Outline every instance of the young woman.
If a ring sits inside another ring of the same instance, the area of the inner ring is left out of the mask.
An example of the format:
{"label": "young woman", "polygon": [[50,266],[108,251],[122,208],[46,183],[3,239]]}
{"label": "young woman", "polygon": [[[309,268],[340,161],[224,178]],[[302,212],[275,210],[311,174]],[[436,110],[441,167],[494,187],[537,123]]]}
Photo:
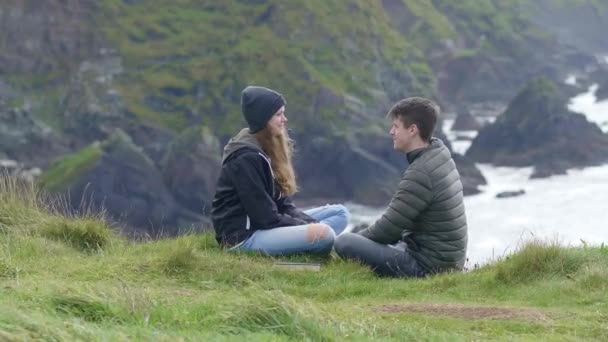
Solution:
{"label": "young woman", "polygon": [[282,95],[268,88],[249,86],[242,91],[241,98],[242,111],[249,127],[243,129],[228,142],[224,149],[221,172],[212,206],[212,219],[218,243],[227,248],[234,250],[259,251],[270,255],[282,255],[298,253],[329,253],[332,249],[335,237],[346,228],[349,217],[347,209],[341,205],[328,205],[303,212],[297,209],[290,198],[297,190],[295,175],[292,163],[293,143],[286,130],[285,101]]}

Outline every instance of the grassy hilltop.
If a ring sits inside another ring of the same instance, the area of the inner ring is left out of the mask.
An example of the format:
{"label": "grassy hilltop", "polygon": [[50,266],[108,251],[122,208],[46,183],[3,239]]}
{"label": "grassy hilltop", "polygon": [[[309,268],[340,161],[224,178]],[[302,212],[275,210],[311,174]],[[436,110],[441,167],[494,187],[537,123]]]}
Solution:
{"label": "grassy hilltop", "polygon": [[[66,216],[59,214],[60,202],[47,199],[33,188],[20,186],[4,177],[0,183],[0,340],[185,340],[313,340],[326,341],[379,339],[384,340],[555,340],[602,339],[608,337],[608,298],[608,247],[567,248],[536,241],[524,245],[516,254],[466,273],[440,275],[418,280],[380,279],[359,265],[330,258],[322,260],[321,272],[279,270],[273,267],[274,259],[253,255],[234,255],[219,250],[211,235],[189,235],[174,239],[138,242],[128,241],[112,232],[100,216],[85,212]],[[294,257],[290,260],[306,260],[311,258]]]}

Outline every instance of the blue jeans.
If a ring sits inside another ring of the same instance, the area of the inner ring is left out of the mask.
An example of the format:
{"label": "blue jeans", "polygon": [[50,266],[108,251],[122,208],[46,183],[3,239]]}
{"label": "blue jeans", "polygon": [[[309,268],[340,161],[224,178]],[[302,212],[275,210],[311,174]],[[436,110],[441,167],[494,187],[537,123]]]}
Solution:
{"label": "blue jeans", "polygon": [[356,260],[363,264],[369,266],[378,276],[399,277],[424,277],[427,273],[423,268],[411,255],[405,242],[400,242],[394,245],[381,244],[355,233],[347,232],[338,237],[335,242],[335,249],[337,254],[342,258]]}
{"label": "blue jeans", "polygon": [[259,251],[269,255],[283,255],[303,253],[328,254],[331,250],[333,246],[335,237],[343,231],[346,227],[350,218],[350,214],[346,208],[342,205],[328,205],[303,211],[321,223],[327,225],[330,229],[318,231],[311,229],[310,225],[291,226],[255,231],[251,237],[232,250],[253,251]]}

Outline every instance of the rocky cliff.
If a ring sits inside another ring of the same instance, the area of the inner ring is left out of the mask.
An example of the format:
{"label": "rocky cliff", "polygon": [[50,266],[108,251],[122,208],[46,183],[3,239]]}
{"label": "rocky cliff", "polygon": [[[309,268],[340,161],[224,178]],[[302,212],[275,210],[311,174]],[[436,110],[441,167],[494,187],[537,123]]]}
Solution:
{"label": "rocky cliff", "polygon": [[[244,124],[239,111],[239,92],[246,84],[262,84],[280,90],[288,100],[287,113],[300,149],[296,163],[302,186],[301,198],[331,197],[379,205],[387,200],[405,161],[391,149],[384,114],[392,103],[406,96],[420,95],[435,98],[446,108],[460,108],[479,103],[499,103],[511,98],[526,80],[539,74],[561,80],[571,70],[581,70],[595,59],[548,31],[522,10],[523,0],[462,1],[456,2],[444,0],[322,1],[291,2],[268,0],[251,2],[179,1],[179,5],[162,1],[80,0],[16,1],[6,0],[0,9],[0,122],[0,154],[30,167],[39,166],[46,170],[49,189],[64,192],[69,188],[76,198],[83,196],[86,184],[100,183],[94,194],[118,198],[114,203],[140,203],[129,207],[146,213],[160,206],[167,208],[152,220],[154,227],[190,221],[192,212],[202,214],[208,207],[222,144]],[[57,172],[55,158],[90,150],[97,140],[105,148],[93,169],[73,174]],[[105,145],[118,130],[142,164],[124,166]],[[142,186],[159,192],[155,195],[139,192],[139,180],[124,176],[133,197],[114,185],[125,172],[141,173],[144,165],[153,184]],[[471,161],[462,157],[457,165],[472,192],[483,179]],[[127,221],[139,226],[144,217],[132,210]],[[121,218],[125,208],[114,204],[108,211]],[[564,6],[561,1],[546,1],[543,6]]]}

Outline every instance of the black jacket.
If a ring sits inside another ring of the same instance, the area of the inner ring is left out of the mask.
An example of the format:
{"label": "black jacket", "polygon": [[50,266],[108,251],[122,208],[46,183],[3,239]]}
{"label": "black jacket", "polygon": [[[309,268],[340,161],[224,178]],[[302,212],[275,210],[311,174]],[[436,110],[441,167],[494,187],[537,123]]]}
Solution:
{"label": "black jacket", "polygon": [[217,241],[222,245],[228,247],[236,245],[249,238],[256,230],[280,227],[301,225],[316,222],[313,218],[298,210],[288,196],[283,195],[275,181],[268,156],[263,152],[256,138],[244,128],[240,133],[231,139],[224,149],[224,153],[221,171],[212,205],[211,215]]}

